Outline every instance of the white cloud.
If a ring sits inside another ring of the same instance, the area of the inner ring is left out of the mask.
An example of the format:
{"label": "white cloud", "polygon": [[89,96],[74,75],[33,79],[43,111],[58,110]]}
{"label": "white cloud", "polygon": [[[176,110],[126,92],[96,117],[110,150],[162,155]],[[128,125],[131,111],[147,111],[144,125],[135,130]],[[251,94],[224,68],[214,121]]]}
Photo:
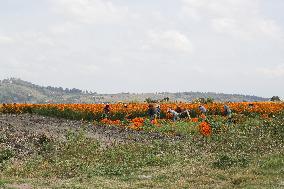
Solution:
{"label": "white cloud", "polygon": [[147,50],[158,50],[175,52],[180,53],[192,53],[193,49],[191,41],[190,41],[186,35],[178,31],[170,30],[172,31],[167,31],[159,32],[151,31],[147,34],[149,39],[146,43],[146,44],[143,48]]}
{"label": "white cloud", "polygon": [[255,18],[251,18],[247,20],[238,19],[232,18],[215,18],[217,19],[212,19],[211,23],[213,28],[218,32],[220,33],[229,34],[233,36],[238,37],[245,39],[254,39],[258,37],[260,38],[263,37],[268,37],[272,39],[277,39],[281,38],[281,31],[280,27],[278,27],[274,21],[270,20],[263,20]]}
{"label": "white cloud", "polygon": [[55,35],[62,34],[66,34],[66,33],[74,30],[79,28],[81,27],[77,24],[70,22],[67,21],[67,22],[54,25],[50,26],[49,25],[49,29],[50,33]]}
{"label": "white cloud", "polygon": [[[31,81],[50,82],[65,86],[83,88],[92,88],[101,92],[142,91],[169,90],[174,91],[201,90],[237,92],[247,91],[259,95],[284,94],[283,89],[278,87],[283,83],[283,66],[273,67],[276,63],[283,63],[283,40],[277,40],[283,36],[282,4],[273,1],[268,3],[263,0],[186,0],[170,1],[92,0],[48,0],[51,4],[27,2],[27,6],[20,6],[18,14],[22,16],[22,20],[8,16],[14,12],[0,11],[0,17],[3,21],[0,33],[0,63],[1,67],[0,72],[1,77],[19,77]],[[165,75],[169,75],[173,78],[165,82]],[[181,4],[183,8],[183,15],[180,14]],[[1,7],[5,8],[5,3],[0,3]]]}
{"label": "white cloud", "polygon": [[264,37],[275,38],[277,39],[283,37],[283,33],[280,26],[272,19],[268,19],[262,16],[260,12],[260,5],[259,0],[193,0],[183,0],[184,5],[183,9],[183,13],[191,18],[196,21],[203,21],[205,25],[208,21],[208,23],[215,31],[220,33],[227,34],[245,39],[254,39],[258,37]]}
{"label": "white cloud", "polygon": [[284,76],[284,64],[282,64],[275,67],[271,68],[261,68],[257,69],[257,73],[268,76],[275,77],[280,77]]}
{"label": "white cloud", "polygon": [[13,37],[17,42],[16,46],[17,45],[18,45],[22,47],[24,46],[25,47],[28,49],[34,47],[34,48],[45,47],[53,47],[56,45],[56,41],[52,36],[47,33],[35,32],[23,32],[21,33],[17,33],[13,35]]}
{"label": "white cloud", "polygon": [[113,23],[118,22],[127,17],[128,15],[128,11],[127,7],[122,7],[114,5],[111,1],[107,0],[51,0],[54,4],[55,9],[58,13],[62,14],[73,21],[77,21],[79,22],[91,24],[98,23]]}
{"label": "white cloud", "polygon": [[15,42],[13,38],[6,36],[1,36],[0,34],[0,44],[10,44]]}

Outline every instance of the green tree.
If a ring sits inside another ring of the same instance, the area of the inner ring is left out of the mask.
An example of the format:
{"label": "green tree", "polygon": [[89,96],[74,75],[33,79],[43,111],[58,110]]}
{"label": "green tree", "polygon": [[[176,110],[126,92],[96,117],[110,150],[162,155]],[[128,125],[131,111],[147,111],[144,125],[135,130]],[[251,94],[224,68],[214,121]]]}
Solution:
{"label": "green tree", "polygon": [[280,96],[273,96],[270,100],[274,102],[279,101],[281,101],[279,97]]}

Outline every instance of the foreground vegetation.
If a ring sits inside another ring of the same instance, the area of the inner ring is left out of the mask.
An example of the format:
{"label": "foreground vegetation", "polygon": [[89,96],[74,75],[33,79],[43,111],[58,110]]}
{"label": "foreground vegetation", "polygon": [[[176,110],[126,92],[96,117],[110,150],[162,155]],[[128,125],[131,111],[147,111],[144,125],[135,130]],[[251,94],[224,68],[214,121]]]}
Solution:
{"label": "foreground vegetation", "polygon": [[[10,148],[1,148],[0,158],[1,174],[0,187],[6,188],[20,185],[24,183],[35,188],[284,188],[284,112],[281,111],[271,115],[236,113],[231,120],[219,115],[209,115],[206,120],[212,125],[212,135],[205,137],[199,133],[198,127],[200,120],[195,121],[181,120],[177,122],[161,121],[158,126],[153,125],[146,119],[141,131],[136,132],[157,133],[161,136],[141,142],[135,142],[113,143],[105,147],[98,141],[87,137],[83,130],[77,133],[72,132],[66,133],[66,140],[58,140],[44,135],[33,144],[34,153],[21,158]],[[5,137],[1,137],[1,144],[5,144]]]}

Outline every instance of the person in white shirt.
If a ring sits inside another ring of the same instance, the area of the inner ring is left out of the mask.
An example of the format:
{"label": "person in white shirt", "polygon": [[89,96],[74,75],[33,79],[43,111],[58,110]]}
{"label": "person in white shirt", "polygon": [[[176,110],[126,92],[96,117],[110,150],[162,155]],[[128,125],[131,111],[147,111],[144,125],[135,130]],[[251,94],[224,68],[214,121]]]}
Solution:
{"label": "person in white shirt", "polygon": [[172,114],[173,116],[173,121],[177,121],[179,118],[180,113],[179,113],[174,110],[170,109],[169,108],[167,112]]}

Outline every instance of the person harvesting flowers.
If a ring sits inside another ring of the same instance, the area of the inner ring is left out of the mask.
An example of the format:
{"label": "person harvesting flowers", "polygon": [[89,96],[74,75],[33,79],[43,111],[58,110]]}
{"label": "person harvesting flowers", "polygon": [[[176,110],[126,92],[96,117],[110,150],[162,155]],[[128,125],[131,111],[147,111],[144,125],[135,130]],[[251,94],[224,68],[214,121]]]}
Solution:
{"label": "person harvesting flowers", "polygon": [[230,118],[231,118],[232,112],[229,106],[225,104],[224,107],[224,115]]}
{"label": "person harvesting flowers", "polygon": [[177,121],[179,118],[180,113],[179,113],[174,110],[169,108],[167,111],[168,113],[172,114],[173,118],[173,121]]}
{"label": "person harvesting flowers", "polygon": [[207,110],[204,106],[200,105],[199,106],[199,110],[201,113],[200,117],[204,120],[206,119],[206,114]]}
{"label": "person harvesting flowers", "polygon": [[156,119],[158,115],[158,112],[157,107],[152,104],[149,104],[148,107],[148,114],[150,118],[151,121]]}
{"label": "person harvesting flowers", "polygon": [[103,117],[106,118],[109,116],[110,112],[111,108],[110,110],[110,105],[108,104],[106,104],[103,110]]}

